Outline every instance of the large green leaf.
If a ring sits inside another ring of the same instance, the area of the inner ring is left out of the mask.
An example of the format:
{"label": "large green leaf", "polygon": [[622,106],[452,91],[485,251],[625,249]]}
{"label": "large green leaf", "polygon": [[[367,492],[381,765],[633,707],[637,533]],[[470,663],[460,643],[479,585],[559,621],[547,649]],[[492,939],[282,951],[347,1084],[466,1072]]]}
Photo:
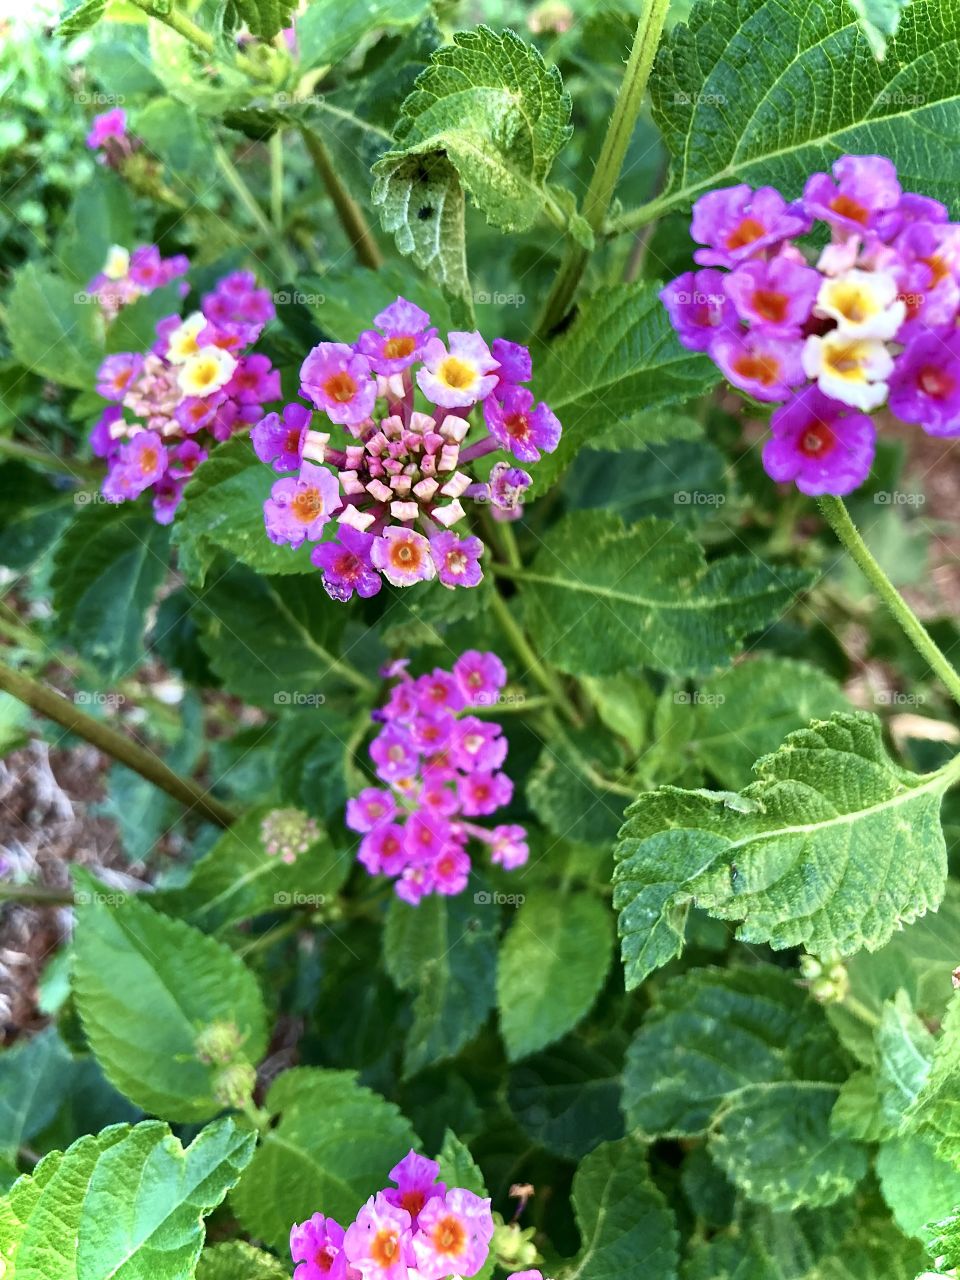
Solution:
{"label": "large green leaf", "polygon": [[218,446],[196,470],[188,483],[173,529],[173,543],[179,554],[179,566],[189,581],[202,584],[217,552],[224,549],[259,572],[274,574],[308,573],[312,571],[307,543],[295,550],[289,544],[277,545],[268,538],[264,525],[263,506],[277,475],[257,458],[246,436],[238,436]]}
{"label": "large green leaf", "polygon": [[389,909],[384,939],[384,960],[388,973],[398,987],[413,994],[413,1021],[407,1034],[404,1055],[405,1073],[411,1075],[437,1062],[456,1055],[479,1032],[495,1002],[496,938],[500,912],[491,892],[480,890],[471,897],[470,891],[451,897],[433,894],[414,907],[395,899]]}
{"label": "large green leaf", "polygon": [[688,27],[677,27],[659,56],[651,82],[655,115],[674,160],[665,206],[684,206],[709,187],[744,182],[778,186],[789,199],[799,195],[809,172],[827,168],[842,153],[877,153],[895,158],[904,187],[941,198],[956,211],[960,168],[960,92],[958,88],[960,12],[949,0],[915,0],[904,11],[896,37],[889,42],[884,60],[878,63],[859,22],[857,11],[842,0],[814,0],[808,5],[784,5],[775,0],[715,0],[695,6]]}
{"label": "large green leaf", "polygon": [[573,514],[547,534],[530,570],[522,572],[529,628],[540,651],[565,670],[590,675],[613,674],[626,667],[646,666],[672,674],[696,674],[730,662],[746,635],[763,629],[780,617],[810,580],[802,570],[771,566],[748,556],[729,556],[708,565],[702,549],[692,536],[669,522],[651,517],[626,528],[617,517],[601,510]]}
{"label": "large green leaf", "polygon": [[528,1056],[561,1038],[591,1010],[609,968],[613,931],[610,913],[597,899],[585,893],[561,895],[552,890],[542,889],[530,893],[518,909],[498,955],[497,994],[501,1029],[510,1062]]}
{"label": "large green leaf", "polygon": [[613,1049],[604,1044],[588,1046],[572,1035],[559,1044],[516,1065],[508,1076],[508,1101],[517,1122],[539,1147],[568,1159],[580,1159],[602,1142],[615,1140],[623,1135],[624,1127],[620,1104],[620,1046]]}
{"label": "large green leaf", "polygon": [[303,905],[322,905],[325,898],[332,899],[348,875],[352,860],[348,852],[336,851],[323,831],[306,852],[299,854],[292,864],[266,852],[260,831],[264,817],[277,806],[260,806],[241,817],[192,868],[187,884],[155,895],[158,909],[180,916],[204,932],[219,933],[235,922],[261,914]]}
{"label": "large green leaf", "polygon": [[945,1018],[929,1072],[912,1105],[906,1114],[906,1125],[912,1132],[921,1134],[932,1144],[938,1156],[960,1170],[960,992],[954,994]]}
{"label": "large green leaf", "polygon": [[922,1137],[898,1137],[888,1139],[881,1144],[877,1157],[876,1168],[882,1191],[897,1224],[905,1234],[926,1242],[929,1235],[927,1224],[941,1219],[960,1204],[960,1169],[937,1156],[929,1143]]}
{"label": "large green leaf", "polygon": [[565,1273],[566,1280],[617,1280],[643,1272],[660,1280],[676,1280],[678,1272],[677,1237],[672,1213],[650,1176],[644,1147],[631,1137],[600,1146],[582,1161],[574,1178],[572,1195],[575,1214],[582,1241],[582,1249],[572,1269]]}
{"label": "large green leaf", "polygon": [[388,28],[393,32],[415,25],[430,8],[430,0],[346,0],[314,0],[297,19],[296,28],[299,60],[303,69],[324,65],[333,65],[355,49],[363,39],[380,28]]}
{"label": "large green leaf", "polygon": [[54,553],[51,583],[57,630],[83,655],[95,663],[107,680],[122,675],[143,661],[142,638],[146,613],[167,571],[167,531],[153,520],[147,508],[100,503],[84,508],[62,535]]}
{"label": "large green leaf", "polygon": [[93,299],[77,292],[75,285],[42,270],[35,263],[28,263],[18,271],[6,302],[5,329],[16,357],[30,372],[69,387],[87,389],[92,386],[103,353],[97,308]]}
{"label": "large green leaf", "polygon": [[944,890],[947,863],[939,813],[942,796],[958,772],[957,762],[931,775],[916,775],[894,764],[885,750],[880,722],[873,715],[839,714],[790,735],[777,751],[756,762],[757,779],[740,793],[696,791],[667,787],[640,797],[629,810],[617,850],[614,905],[619,908],[623,958],[629,988],[682,951],[686,915],[692,902],[720,919],[741,921],[737,935],[747,942],[765,942],[777,948],[802,945],[816,955],[834,952],[845,955],[882,946],[901,925],[937,907]]}
{"label": "large green leaf", "polygon": [[615,438],[622,442],[625,436],[633,445],[691,436],[688,419],[650,413],[652,409],[696,398],[718,382],[717,368],[704,356],[681,346],[657,293],[660,286],[648,282],[605,289],[584,300],[572,329],[556,342],[534,372],[537,392],[550,406],[564,426],[558,450],[543,457],[534,469],[534,491],[540,495],[550,487],[582,448],[617,429]]}
{"label": "large green leaf", "polygon": [[292,1221],[302,1221],[318,1211],[343,1223],[352,1221],[366,1198],[386,1185],[388,1172],[418,1141],[409,1123],[395,1105],[357,1083],[354,1073],[297,1067],[282,1074],[267,1094],[265,1106],[280,1121],[266,1132],[247,1175],[232,1196],[233,1205],[245,1229],[280,1250],[286,1250]]}
{"label": "large green leaf", "polygon": [[9,461],[0,466],[0,565],[17,570],[29,570],[52,545],[63,527],[74,513],[74,495],[50,484],[46,478],[31,467],[17,461]]}
{"label": "large green leaf", "polygon": [[32,1175],[23,1175],[0,1208],[0,1261],[7,1264],[4,1274],[9,1280],[178,1280],[191,1275],[204,1241],[203,1217],[218,1205],[237,1180],[253,1153],[257,1137],[249,1128],[239,1128],[231,1118],[207,1126],[185,1150],[166,1125],[152,1120],[135,1126],[119,1125],[78,1141],[64,1153],[54,1152],[39,1163]]}
{"label": "large green leaf", "polygon": [[463,186],[494,226],[507,231],[522,231],[534,224],[546,200],[545,181],[556,156],[569,137],[570,99],[563,93],[558,69],[546,66],[538,50],[508,30],[498,34],[482,25],[475,30],[455,33],[453,43],[436,51],[405,102],[394,132],[399,146],[374,167],[377,174],[390,174],[401,159],[444,156],[456,171]]}
{"label": "large green leaf", "polygon": [[289,1269],[275,1257],[240,1240],[234,1240],[213,1246],[204,1250],[197,1265],[196,1280],[289,1280]]}
{"label": "large green leaf", "polygon": [[81,882],[73,964],[73,989],[90,1046],[111,1083],[148,1112],[179,1122],[209,1119],[224,1107],[214,1094],[216,1068],[197,1059],[195,1045],[198,1032],[216,1022],[234,1024],[247,1059],[256,1064],[266,1048],[267,1032],[264,1003],[255,977],[229,948],[183,922],[162,915],[135,897],[114,905],[109,895],[91,879]]}
{"label": "large green leaf", "polygon": [[54,1028],[47,1028],[27,1041],[23,1040],[0,1055],[0,1186],[5,1185],[6,1178],[12,1174],[20,1147],[50,1123],[59,1108],[73,1063]]}

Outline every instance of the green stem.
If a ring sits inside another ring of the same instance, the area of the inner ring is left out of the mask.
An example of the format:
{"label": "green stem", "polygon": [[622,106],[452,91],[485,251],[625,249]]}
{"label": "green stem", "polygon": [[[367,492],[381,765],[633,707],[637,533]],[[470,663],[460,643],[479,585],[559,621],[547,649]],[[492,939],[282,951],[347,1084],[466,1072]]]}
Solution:
{"label": "green stem", "polygon": [[78,480],[91,478],[99,473],[99,469],[95,469],[85,462],[61,458],[48,449],[39,449],[23,442],[6,437],[0,437],[0,455],[34,463],[45,468]]}
{"label": "green stem", "polygon": [[308,127],[301,127],[301,134],[306,148],[321,178],[333,204],[342,227],[361,265],[376,271],[381,267],[383,259],[378,245],[360,207],[342,184],[326,146],[319,135]]}
{"label": "green stem", "polygon": [[955,701],[960,705],[960,676],[932,638],[869,550],[851,518],[842,498],[830,494],[819,499],[820,510],[841,542],[870,583],[912,644],[940,679]]}
{"label": "green stem", "polygon": [[283,137],[282,131],[278,129],[271,137],[269,142],[270,162],[270,186],[271,220],[277,234],[282,235],[284,226],[283,192],[284,172]]}
{"label": "green stem", "polygon": [[580,724],[580,717],[563,690],[558,677],[549,672],[536,653],[498,590],[494,587],[491,593],[493,610],[504,633],[517,655],[525,665],[527,671],[543,689],[551,704],[568,720],[575,725]]}
{"label": "green stem", "polygon": [[215,43],[213,37],[203,30],[171,2],[162,6],[156,5],[149,0],[134,0],[135,4],[145,13],[170,27],[205,54],[212,55],[215,49]]}
{"label": "green stem", "polygon": [[847,994],[840,1003],[839,1007],[846,1010],[859,1021],[872,1028],[878,1028],[881,1024],[881,1018],[853,995]]}
{"label": "green stem", "polygon": [[688,201],[687,192],[675,192],[664,193],[641,206],[610,221],[601,230],[601,235],[614,236],[638,231],[665,214]]}
{"label": "green stem", "polygon": [[[602,230],[643,101],[650,73],[669,6],[669,0],[644,0],[626,70],[582,209],[582,215],[596,236]],[[561,323],[568,313],[588,262],[589,252],[570,238],[559,270],[538,322],[537,333],[545,340]]]}
{"label": "green stem", "polygon": [[214,156],[226,180],[264,238],[275,254],[283,276],[291,282],[297,278],[297,266],[289,251],[272,226],[241,175],[225,150],[219,143],[214,145]]}
{"label": "green stem", "polygon": [[163,790],[190,810],[196,810],[211,822],[228,828],[236,819],[236,814],[192,779],[177,774],[152,752],[112,728],[81,711],[73,702],[54,690],[0,661],[0,690],[7,692],[36,712],[82,738]]}
{"label": "green stem", "polygon": [[19,902],[27,905],[70,906],[75,902],[72,890],[32,884],[22,884],[0,883],[0,902]]}

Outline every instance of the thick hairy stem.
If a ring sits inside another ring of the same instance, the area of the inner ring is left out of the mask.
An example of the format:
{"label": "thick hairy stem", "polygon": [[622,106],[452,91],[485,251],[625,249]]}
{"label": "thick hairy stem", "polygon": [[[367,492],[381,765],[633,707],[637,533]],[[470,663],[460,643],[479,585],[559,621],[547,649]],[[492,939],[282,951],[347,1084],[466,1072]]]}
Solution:
{"label": "thick hairy stem", "polygon": [[841,543],[847,550],[915,648],[939,678],[956,702],[960,705],[960,676],[948,660],[869,550],[851,518],[844,502],[840,497],[828,495],[819,499],[820,509]]}
{"label": "thick hairy stem", "polygon": [[[644,0],[629,60],[582,210],[582,215],[596,236],[601,233],[641,107],[669,5],[669,0]],[[538,335],[545,340],[559,326],[569,311],[588,262],[589,252],[571,239],[567,245],[561,265],[537,326]]]}
{"label": "thick hairy stem", "polygon": [[383,261],[380,249],[360,207],[340,181],[326,146],[318,134],[311,129],[303,128],[301,132],[307,150],[328,192],[342,227],[355,252],[360,264],[372,270],[379,269]]}
{"label": "thick hairy stem", "polygon": [[0,690],[7,692],[36,712],[87,741],[164,791],[186,807],[222,827],[230,827],[237,816],[230,808],[211,795],[198,783],[173,771],[156,755],[111,727],[89,716],[63,695],[0,661]]}

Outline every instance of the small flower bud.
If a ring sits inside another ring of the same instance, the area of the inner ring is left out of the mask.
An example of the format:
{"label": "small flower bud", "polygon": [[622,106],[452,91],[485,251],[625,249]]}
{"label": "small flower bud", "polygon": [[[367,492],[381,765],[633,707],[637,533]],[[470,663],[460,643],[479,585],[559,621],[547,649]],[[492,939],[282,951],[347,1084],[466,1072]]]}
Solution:
{"label": "small flower bud", "polygon": [[199,1032],[194,1042],[196,1057],[205,1065],[225,1065],[233,1061],[238,1055],[242,1047],[244,1038],[240,1034],[239,1030],[233,1022],[220,1020],[212,1023]]}
{"label": "small flower bud", "polygon": [[242,1109],[251,1099],[256,1083],[256,1070],[251,1064],[239,1061],[231,1064],[216,1074],[213,1081],[213,1094],[217,1101],[227,1108]]}

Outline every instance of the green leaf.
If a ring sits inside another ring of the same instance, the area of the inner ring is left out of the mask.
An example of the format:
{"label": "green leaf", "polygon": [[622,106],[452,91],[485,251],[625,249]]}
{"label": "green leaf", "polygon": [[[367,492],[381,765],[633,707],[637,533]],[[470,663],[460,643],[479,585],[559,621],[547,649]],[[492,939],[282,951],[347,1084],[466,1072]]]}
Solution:
{"label": "green leaf", "polygon": [[357,1083],[355,1073],[296,1067],[283,1073],[270,1089],[264,1105],[280,1122],[266,1132],[245,1178],[232,1196],[233,1206],[245,1229],[282,1252],[287,1250],[291,1222],[306,1220],[318,1209],[341,1222],[351,1222],[365,1199],[387,1184],[387,1173],[410,1149],[419,1145],[411,1126],[395,1105]]}
{"label": "green leaf", "polygon": [[170,1280],[191,1275],[205,1238],[202,1218],[219,1204],[251,1158],[257,1138],[248,1128],[240,1129],[231,1118],[207,1126],[185,1150],[166,1125],[156,1121],[110,1127],[95,1137],[83,1137],[65,1152],[46,1156],[31,1174],[20,1179],[0,1209],[0,1256],[17,1280],[92,1280],[96,1277],[115,1277],[119,1280]]}
{"label": "green leaf", "polygon": [[[646,282],[603,289],[582,302],[574,325],[551,348],[543,362],[535,369],[535,387],[561,421],[564,430],[557,451],[543,457],[534,469],[534,493],[540,495],[550,488],[582,448],[616,428],[619,440],[625,436],[635,445],[675,438],[667,415],[651,415],[650,411],[695,398],[716,384],[719,376],[714,365],[702,355],[681,347],[658,295],[659,284]],[[678,414],[676,436],[690,437],[690,429]]]}
{"label": "green leaf", "polygon": [[153,895],[157,909],[176,915],[207,933],[219,933],[240,920],[297,905],[296,897],[306,895],[319,906],[325,898],[332,899],[347,877],[352,863],[349,853],[335,851],[325,832],[291,864],[267,853],[260,835],[262,820],[278,806],[261,806],[247,813],[221,835],[209,851],[192,868],[188,881],[182,886]]}
{"label": "green leaf", "polygon": [[508,1078],[508,1101],[517,1122],[537,1145],[552,1153],[568,1159],[580,1159],[602,1142],[615,1140],[623,1136],[624,1126],[620,1106],[620,1052],[611,1050],[604,1044],[587,1046],[573,1036],[557,1045],[525,1060],[512,1069]]}
{"label": "green leaf", "polygon": [[240,18],[252,34],[261,40],[270,41],[284,28],[292,25],[294,12],[297,7],[297,0],[233,0]]}
{"label": "green leaf", "polygon": [[858,16],[861,24],[876,57],[881,60],[885,57],[888,38],[896,34],[903,11],[911,0],[851,0],[851,4]]}
{"label": "green leaf", "polygon": [[261,577],[242,569],[226,573],[210,588],[198,593],[193,613],[202,631],[202,646],[226,690],[250,702],[276,709],[300,707],[325,725],[323,708],[328,694],[340,681],[340,664],[334,653],[345,621],[343,610],[325,594],[318,572],[305,579]]}
{"label": "green leaf", "polygon": [[719,919],[741,921],[738,938],[779,948],[802,945],[815,956],[835,952],[843,956],[882,946],[899,926],[937,907],[945,888],[945,848],[939,817],[941,799],[957,770],[956,762],[935,774],[915,775],[893,763],[883,745],[881,724],[875,716],[843,713],[789,735],[781,747],[755,764],[756,780],[740,793],[681,790],[670,786],[642,796],[629,809],[616,855],[614,904],[620,911],[622,954],[630,989],[681,951],[688,907],[694,903]]}
{"label": "green leaf", "polygon": [[64,526],[74,513],[74,495],[50,484],[47,479],[31,467],[17,461],[9,461],[0,466],[0,564],[8,568],[21,571],[29,570],[53,544]]}
{"label": "green leaf", "polygon": [[677,1237],[673,1216],[650,1176],[644,1147],[630,1137],[600,1146],[582,1161],[573,1180],[572,1200],[583,1247],[572,1269],[565,1273],[566,1280],[621,1280],[636,1273],[641,1263],[646,1273],[660,1280],[676,1280],[678,1274]]}
{"label": "green leaf", "polygon": [[925,1139],[920,1137],[897,1137],[888,1139],[881,1144],[877,1155],[876,1168],[882,1192],[897,1224],[904,1233],[924,1241],[928,1238],[927,1225],[944,1217],[960,1203],[960,1169],[939,1158]]}
{"label": "green leaf", "polygon": [[202,1029],[219,1020],[234,1024],[243,1043],[243,1056],[254,1064],[263,1056],[267,1040],[266,1014],[256,978],[229,948],[179,920],[163,916],[136,897],[110,906],[109,896],[94,881],[86,879],[79,892],[73,968],[73,992],[89,1043],[110,1082],[148,1112],[176,1121],[199,1121],[215,1115],[224,1106],[214,1095],[215,1067],[200,1062],[195,1053],[195,1039]]}
{"label": "green leaf", "polygon": [[468,312],[472,306],[466,259],[464,191],[455,169],[444,155],[388,153],[375,167],[371,198],[378,209],[384,230],[393,233],[398,250],[440,283],[451,296],[461,299]]}
{"label": "green leaf", "polygon": [[0,1159],[13,1169],[20,1148],[50,1123],[58,1110],[71,1071],[72,1061],[54,1028],[48,1027],[28,1040],[22,1040],[13,1047],[0,1054]]}
{"label": "green leaf", "polygon": [[590,675],[613,674],[625,667],[645,666],[672,674],[696,674],[729,662],[748,634],[761,630],[780,617],[810,580],[802,570],[769,566],[754,557],[732,556],[707,564],[702,547],[687,533],[669,522],[650,517],[626,528],[616,516],[600,511],[573,514],[547,533],[531,569],[522,572],[528,624],[535,645],[563,670]]}
{"label": "green leaf", "polygon": [[445,156],[489,222],[504,231],[524,231],[534,224],[547,198],[544,185],[555,158],[570,136],[570,99],[563,91],[558,70],[545,64],[539,51],[508,30],[499,34],[484,26],[454,35],[453,43],[436,51],[405,102],[394,133],[400,149],[388,153],[373,169],[379,175],[392,172],[399,159]]}
{"label": "green leaf", "polygon": [[935,1045],[934,1038],[914,1012],[906,992],[899,991],[896,1000],[886,1003],[875,1036],[877,1059],[876,1081],[883,1114],[888,1124],[895,1130],[900,1127],[904,1113],[915,1101],[930,1071]]}
{"label": "green leaf", "polygon": [[656,1002],[633,1041],[625,1060],[623,1104],[629,1127],[650,1138],[662,1136],[690,1137],[705,1133],[723,1102],[741,1095],[756,1097],[776,1085],[800,1081],[826,1085],[826,1092],[835,1095],[846,1076],[846,1065],[823,1011],[789,973],[764,965],[753,968],[695,969],[658,989]]}
{"label": "green leaf", "polygon": [[960,1266],[960,1209],[956,1208],[937,1224],[931,1224],[931,1230],[936,1229],[937,1233],[928,1243],[928,1251],[942,1260],[939,1269]]}
{"label": "green leaf", "polygon": [[407,1076],[455,1055],[478,1034],[495,1002],[496,938],[500,914],[491,892],[479,891],[471,899],[469,891],[457,896],[430,895],[415,908],[394,898],[388,911],[384,942],[384,964],[396,987],[413,993],[413,1021],[407,1035],[404,1053],[404,1069]]}
{"label": "green leaf", "polygon": [[502,1035],[510,1062],[529,1055],[558,1040],[586,1016],[597,997],[608,972],[613,934],[611,916],[598,900],[584,893],[562,896],[555,891],[543,889],[530,893],[517,911],[499,953],[497,976],[497,997]]}
{"label": "green leaf", "polygon": [[320,66],[332,66],[354,51],[366,37],[380,29],[387,28],[393,33],[416,25],[430,9],[430,0],[346,0],[314,0],[297,19],[296,28],[300,66],[304,69]]}
{"label": "green leaf", "polygon": [[288,1280],[289,1271],[277,1258],[242,1241],[234,1240],[205,1249],[201,1255],[196,1272],[196,1280]]}
{"label": "green leaf", "polygon": [[153,520],[148,508],[100,503],[82,509],[60,539],[54,552],[51,582],[57,630],[85,657],[89,658],[108,680],[123,674],[142,663],[145,615],[167,571],[167,531]]}
{"label": "green leaf", "polygon": [[107,0],[71,0],[62,13],[57,28],[57,34],[64,39],[71,39],[94,26],[104,15]]}
{"label": "green leaf", "polygon": [[31,372],[65,386],[86,389],[92,386],[102,357],[102,349],[97,308],[91,303],[77,301],[76,286],[29,263],[17,272],[6,305],[5,327],[16,358]]}
{"label": "green leaf", "polygon": [[833,713],[850,707],[838,684],[823,672],[809,664],[766,654],[712,678],[692,694],[676,694],[675,701],[689,703],[692,722],[689,749],[722,786],[734,789],[748,782],[752,765],[762,755],[774,751],[786,734],[813,720],[829,717]]}
{"label": "green leaf", "polygon": [[[469,1149],[455,1134],[452,1130],[446,1129],[442,1147],[437,1159],[440,1167],[439,1177],[449,1188],[454,1186],[465,1188],[481,1198],[488,1198],[488,1192],[485,1185],[483,1175],[473,1158]],[[494,1271],[495,1259],[492,1250],[482,1267],[475,1274],[478,1280],[489,1280]]]}
{"label": "green leaf", "polygon": [[263,507],[277,475],[256,457],[246,435],[233,438],[216,447],[189,480],[173,528],[173,544],[178,550],[180,568],[190,582],[201,586],[218,551],[225,550],[259,572],[273,574],[313,573],[307,543],[295,550],[289,544],[277,545],[268,538],[264,524]]}
{"label": "green leaf", "polygon": [[842,153],[870,153],[895,157],[903,187],[943,199],[956,211],[960,168],[955,158],[960,152],[956,47],[960,32],[960,10],[939,0],[916,0],[904,10],[897,36],[888,43],[885,60],[878,63],[858,20],[857,11],[840,0],[814,0],[810,6],[783,6],[775,0],[715,0],[695,6],[687,26],[676,27],[658,58],[651,82],[655,117],[674,160],[665,206],[685,206],[708,187],[740,183],[776,185],[788,199],[798,197],[810,172],[826,168]]}
{"label": "green leaf", "polygon": [[559,837],[607,847],[615,839],[622,822],[624,798],[621,792],[611,790],[603,784],[610,778],[615,783],[622,770],[622,760],[616,746],[605,733],[589,731],[572,731],[562,740],[545,745],[538,761],[527,782],[527,796],[530,806],[547,829]]}
{"label": "green leaf", "polygon": [[929,1072],[915,1100],[905,1115],[905,1126],[910,1132],[921,1135],[931,1143],[938,1156],[960,1170],[960,993],[955,993],[946,1014]]}

